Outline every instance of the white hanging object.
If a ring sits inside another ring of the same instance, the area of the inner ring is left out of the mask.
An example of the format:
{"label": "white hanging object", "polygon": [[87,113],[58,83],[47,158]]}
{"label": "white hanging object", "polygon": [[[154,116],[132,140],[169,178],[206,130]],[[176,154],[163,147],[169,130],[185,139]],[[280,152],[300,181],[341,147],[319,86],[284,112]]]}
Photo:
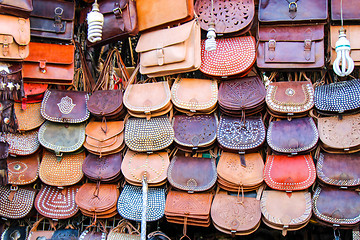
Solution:
{"label": "white hanging object", "polygon": [[216,42],[215,38],[216,36],[215,29],[215,24],[210,22],[207,34],[207,39],[205,41],[205,50],[208,51],[212,51],[216,50]]}
{"label": "white hanging object", "polygon": [[337,56],[333,64],[333,69],[336,74],[341,77],[348,76],[353,71],[354,67],[354,62],[352,58],[350,56],[350,51],[351,49],[349,40],[346,37],[346,30],[342,27],[339,31],[339,38],[336,43],[335,48],[335,50],[337,54]]}
{"label": "white hanging object", "polygon": [[99,9],[99,5],[96,0],[95,1],[92,6],[92,11],[87,14],[88,34],[88,38],[87,38],[89,42],[94,43],[99,41],[102,40],[102,30],[104,21],[104,17],[102,13],[100,13]]}

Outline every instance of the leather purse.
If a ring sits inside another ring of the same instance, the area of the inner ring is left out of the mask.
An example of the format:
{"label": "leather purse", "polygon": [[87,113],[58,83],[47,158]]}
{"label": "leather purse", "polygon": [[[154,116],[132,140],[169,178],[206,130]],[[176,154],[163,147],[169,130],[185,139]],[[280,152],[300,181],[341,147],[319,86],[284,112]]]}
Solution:
{"label": "leather purse", "polygon": [[265,190],[262,195],[260,204],[263,222],[269,227],[274,229],[281,230],[284,237],[288,231],[295,231],[300,229],[306,226],[311,218],[312,212],[312,201],[310,192],[306,191],[298,191],[290,193],[286,193],[285,191],[269,190]]}
{"label": "leather purse", "polygon": [[154,117],[149,120],[137,118],[129,118],[125,125],[125,143],[131,150],[141,152],[148,152],[148,153],[165,149],[171,145],[174,139],[174,131],[168,118],[164,116],[160,117]]}
{"label": "leather purse", "polygon": [[39,153],[37,153],[27,156],[19,156],[15,158],[10,156],[7,158],[8,174],[8,184],[9,184],[13,186],[30,184],[34,182],[38,179],[38,171],[40,163],[40,157]]}
{"label": "leather purse", "polygon": [[14,105],[15,114],[17,119],[18,125],[18,131],[21,131],[20,132],[33,130],[38,128],[42,125],[45,120],[42,116],[40,112],[41,104],[40,102],[36,103],[27,103],[26,105],[26,109],[22,109],[22,103],[19,103],[15,102]]}
{"label": "leather purse", "polygon": [[141,0],[137,0],[136,5],[138,16],[138,21],[139,31],[155,30],[153,29],[156,28],[171,26],[186,22],[194,18],[194,0],[157,0],[153,1]]}
{"label": "leather purse", "polygon": [[[257,67],[264,69],[304,69],[323,68],[325,59],[324,52],[324,25],[291,25],[289,26],[260,26],[258,33],[258,40],[259,44],[257,54]],[[280,1],[289,4],[283,0],[278,0]],[[287,49],[293,49],[290,51]]]}
{"label": "leather purse", "polygon": [[0,54],[0,60],[5,61],[21,61],[25,59],[29,54],[30,30],[30,23],[29,19],[6,15],[0,15],[0,22],[3,23],[0,27],[0,39],[1,37],[0,43],[1,47]]}
{"label": "leather purse", "polygon": [[9,145],[9,154],[15,156],[19,156],[30,155],[34,153],[39,149],[40,145],[40,143],[38,139],[38,135],[39,129],[35,129],[35,130],[28,131],[21,133],[8,133],[4,136],[0,136],[0,141],[7,141]]}
{"label": "leather purse", "polygon": [[71,124],[64,124],[47,121],[39,129],[38,137],[40,144],[49,150],[55,152],[56,157],[60,160],[63,154],[63,153],[74,152],[81,148],[85,140],[85,123]]}
{"label": "leather purse", "polygon": [[33,83],[44,83],[53,84],[70,85],[73,83],[74,73],[74,58],[75,46],[70,44],[69,45],[59,44],[43,43],[31,42],[29,45],[30,53],[28,57],[24,60],[23,67],[23,76],[24,82]]}
{"label": "leather purse", "polygon": [[28,237],[25,239],[30,240],[49,239],[51,239],[56,229],[56,228],[52,220],[53,219],[49,219],[50,230],[38,230],[38,228],[41,222],[42,222],[46,219],[43,217],[42,217],[33,224],[31,229],[30,229]]}
{"label": "leather purse", "polygon": [[254,20],[255,10],[255,4],[253,0],[247,1],[243,1],[239,0],[233,1],[228,0],[224,1],[213,1],[213,3],[209,0],[197,0],[195,3],[195,12],[198,17],[200,24],[201,29],[207,31],[209,27],[209,23],[213,21],[215,25],[215,30],[216,34],[223,34],[242,35],[250,30]]}
{"label": "leather purse", "polygon": [[201,62],[201,58],[200,43],[201,39],[200,34],[200,26],[197,20],[193,20],[179,26],[157,30],[141,34],[135,50],[140,54],[140,73],[151,77],[155,77],[175,74],[193,71],[199,69]]}
{"label": "leather purse", "polygon": [[111,229],[106,239],[109,240],[116,240],[120,239],[127,240],[141,240],[140,233],[128,220],[122,219],[118,224],[117,226]]}
{"label": "leather purse", "polygon": [[321,152],[318,159],[316,167],[317,176],[321,183],[342,188],[343,189],[349,188],[356,187],[360,185],[360,172],[358,167],[357,167],[360,161],[360,153],[346,154],[332,154],[324,152]]}
{"label": "leather purse", "polygon": [[75,216],[79,209],[75,202],[75,197],[80,187],[75,185],[74,186],[59,188],[51,186],[42,185],[41,189],[35,198],[34,205],[39,214],[45,217],[52,219],[67,219]]}
{"label": "leather purse", "polygon": [[234,79],[220,82],[218,96],[219,107],[222,113],[231,116],[236,117],[240,117],[252,115],[256,114],[263,110],[265,106],[265,102],[266,90],[264,85],[262,81],[259,76],[250,76],[242,78]]}
{"label": "leather purse", "polygon": [[346,21],[359,21],[360,17],[358,12],[354,7],[357,2],[355,1],[357,0],[348,0],[344,1],[338,0],[331,0],[331,20],[334,21],[340,21],[341,19],[341,7],[342,9],[342,19]]}
{"label": "leather purse", "polygon": [[105,232],[95,232],[94,230],[90,231],[89,229],[85,229],[87,230],[83,231],[79,237],[79,240],[105,240],[107,237],[107,233]]}
{"label": "leather purse", "polygon": [[149,187],[155,187],[163,185],[167,180],[167,173],[170,162],[169,157],[167,152],[163,151],[150,154],[136,152],[128,150],[125,155],[121,165],[121,170],[124,176],[126,181],[130,184],[137,186],[142,186],[142,180],[144,176]]}
{"label": "leather purse", "polygon": [[114,182],[118,180],[121,176],[121,167],[123,159],[121,153],[110,154],[110,155],[100,157],[97,155],[89,153],[86,157],[82,166],[82,171],[86,177],[93,181],[108,182]]}
{"label": "leather purse", "polygon": [[178,78],[174,82],[171,88],[171,100],[174,105],[175,109],[181,112],[185,113],[189,115],[200,114],[208,114],[213,112],[216,110],[218,94],[218,88],[216,80],[204,79]]}
{"label": "leather purse", "polygon": [[25,187],[18,187],[15,191],[11,190],[10,186],[0,186],[0,205],[2,206],[0,209],[0,216],[7,219],[20,219],[26,217],[30,212],[32,210],[36,192],[33,188]]}
{"label": "leather purse", "polygon": [[30,21],[31,37],[35,37],[49,39],[54,39],[64,41],[71,41],[73,37],[74,31],[75,7],[75,0],[37,0],[33,2],[33,10],[30,16]]}
{"label": "leather purse", "polygon": [[264,162],[260,153],[249,153],[245,155],[246,166],[243,166],[238,155],[234,153],[223,151],[220,156],[217,166],[217,173],[218,177],[217,182],[219,187],[227,191],[234,192],[239,192],[239,190],[250,191],[258,189],[263,182],[264,178]]}
{"label": "leather purse", "polygon": [[23,97],[21,101],[17,100],[14,100],[17,102],[21,102],[23,111],[24,110],[26,110],[27,103],[41,103],[44,96],[44,94],[48,87],[48,84],[40,83],[23,83],[25,95]]}
{"label": "leather purse", "polygon": [[70,154],[66,154],[62,156],[61,160],[58,160],[57,156],[53,153],[46,150],[44,151],[42,159],[39,170],[39,176],[42,182],[48,185],[60,187],[69,186],[76,184],[82,180],[84,175],[82,169],[83,164],[85,157],[85,152],[83,151],[79,153]]}
{"label": "leather purse", "polygon": [[121,151],[125,147],[124,140],[124,121],[110,121],[100,122],[92,121],[88,123],[85,129],[86,138],[85,139],[84,146],[88,151],[101,157],[105,155],[113,154]]}
{"label": "leather purse", "polygon": [[18,226],[16,227],[10,227],[6,228],[4,232],[1,235],[1,239],[6,240],[11,240],[15,239],[20,240],[26,240],[29,232],[29,226]]}
{"label": "leather purse", "polygon": [[315,107],[318,113],[326,115],[333,114],[344,114],[354,112],[360,109],[360,103],[358,100],[360,97],[360,79],[354,79],[352,80],[344,81],[327,84],[319,86],[315,88],[314,97]]}
{"label": "leather purse", "polygon": [[315,182],[316,176],[315,164],[311,155],[286,156],[284,155],[268,155],[266,161],[264,171],[264,178],[265,182],[269,187],[273,189],[278,190],[289,192],[308,189]]}
{"label": "leather purse", "polygon": [[55,231],[51,239],[49,240],[66,240],[64,239],[74,240],[78,239],[79,234],[79,230],[77,229],[73,229],[69,228],[71,229],[59,229]]}
{"label": "leather purse", "polygon": [[323,23],[327,21],[328,15],[328,1],[324,0],[313,1],[309,0],[305,0],[289,2],[285,0],[260,0],[259,5],[259,11],[258,18],[261,23],[272,23],[276,24],[293,22],[291,23],[312,22]]}
{"label": "leather purse", "polygon": [[216,50],[212,51],[205,51],[205,39],[201,40],[201,65],[199,70],[203,73],[210,76],[214,77],[218,77],[225,78],[234,76],[239,77],[247,75],[251,70],[256,60],[256,45],[255,38],[251,36],[244,36],[240,37],[216,38]]}
{"label": "leather purse", "polygon": [[216,140],[216,134],[218,122],[217,116],[213,114],[209,115],[202,115],[189,116],[183,115],[175,115],[173,118],[173,126],[175,135],[174,136],[174,140],[177,147],[183,151],[195,153],[196,152],[202,152],[206,151],[213,146]]}
{"label": "leather purse", "polygon": [[315,149],[319,138],[319,134],[316,126],[313,119],[309,117],[304,118],[297,118],[290,120],[292,121],[284,120],[274,121],[270,122],[267,133],[267,142],[269,146],[273,151],[277,153],[294,155],[299,154],[306,154]]}
{"label": "leather purse", "polygon": [[[7,62],[0,62],[0,69],[1,67],[0,76],[0,99],[5,100],[9,100],[22,101],[23,97],[25,97],[24,90],[24,86],[22,76],[22,63],[20,62],[15,62],[11,63]],[[1,5],[0,7],[0,12],[1,10]]]}
{"label": "leather purse", "polygon": [[28,18],[33,10],[33,4],[32,0],[5,0],[1,2],[0,7],[0,14],[11,15],[19,17]]}
{"label": "leather purse", "polygon": [[167,173],[168,181],[172,187],[191,193],[196,192],[200,192],[209,190],[213,188],[216,182],[217,178],[215,159],[212,158],[189,157],[177,155],[171,160]]}

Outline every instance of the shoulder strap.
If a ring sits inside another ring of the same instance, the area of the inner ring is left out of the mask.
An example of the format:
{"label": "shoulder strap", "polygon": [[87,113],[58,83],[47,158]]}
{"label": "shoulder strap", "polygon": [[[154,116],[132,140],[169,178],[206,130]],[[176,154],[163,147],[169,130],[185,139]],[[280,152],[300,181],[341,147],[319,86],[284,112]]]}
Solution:
{"label": "shoulder strap", "polygon": [[83,72],[83,74],[85,82],[85,88],[84,90],[88,92],[91,92],[95,84],[95,82],[88,67],[85,57],[84,53],[80,44],[81,43],[79,43],[75,41],[75,44],[79,51],[81,64]]}

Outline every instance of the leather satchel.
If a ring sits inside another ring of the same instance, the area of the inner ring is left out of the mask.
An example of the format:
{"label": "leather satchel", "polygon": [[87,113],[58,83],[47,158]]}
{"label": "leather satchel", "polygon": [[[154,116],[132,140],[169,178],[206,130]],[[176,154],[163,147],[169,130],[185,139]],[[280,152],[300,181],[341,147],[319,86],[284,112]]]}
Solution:
{"label": "leather satchel", "polygon": [[281,23],[287,23],[291,22],[295,23],[308,22],[319,22],[323,23],[327,21],[328,15],[328,0],[320,0],[314,1],[308,0],[294,1],[290,2],[282,0],[260,0],[259,5],[259,11],[258,18],[261,23],[272,23],[276,24]]}
{"label": "leather satchel", "polygon": [[27,156],[18,157],[14,158],[9,156],[7,159],[8,173],[8,184],[10,184],[13,186],[30,184],[34,182],[38,179],[38,171],[40,163],[40,157],[39,153],[37,153]]}
{"label": "leather satchel", "polygon": [[316,126],[313,119],[309,117],[304,118],[297,118],[290,120],[292,121],[284,120],[274,121],[270,122],[267,133],[267,142],[270,148],[277,153],[294,155],[299,154],[306,154],[315,149],[319,138],[319,134]]}
{"label": "leather satchel", "polygon": [[75,197],[80,187],[75,185],[69,187],[65,187],[61,189],[53,186],[42,185],[41,189],[35,198],[34,205],[39,214],[45,217],[52,219],[67,219],[75,216],[79,209],[75,202]]}
{"label": "leather satchel", "polygon": [[[23,97],[25,97],[24,90],[24,86],[22,76],[22,63],[20,62],[15,62],[11,63],[5,62],[0,62],[1,71],[0,72],[0,99],[5,100],[9,100],[22,101]],[[1,6],[0,9],[1,11]]]}
{"label": "leather satchel", "polygon": [[39,170],[39,176],[42,182],[48,185],[53,186],[61,187],[74,185],[81,181],[84,175],[82,169],[83,164],[85,157],[85,151],[79,153],[63,155],[60,161],[54,153],[44,150],[42,159]]}
{"label": "leather satchel", "polygon": [[[257,67],[264,69],[304,69],[323,68],[325,59],[324,52],[324,25],[298,25],[300,26],[291,25],[289,26],[260,26],[258,34],[258,40],[259,44],[257,54]],[[283,0],[278,0],[285,3],[287,7],[287,2]]]}
{"label": "leather satchel", "polygon": [[349,188],[356,187],[360,185],[360,172],[358,167],[360,162],[360,153],[346,154],[332,154],[324,152],[321,152],[318,159],[316,167],[318,179],[321,181],[319,182],[329,185],[339,187],[343,189]]}
{"label": "leather satchel", "polygon": [[139,31],[153,30],[156,28],[171,26],[186,22],[194,18],[194,0],[155,0],[151,1],[143,0],[137,0],[136,7],[138,15],[138,19]]}
{"label": "leather satchel", "polygon": [[0,5],[0,14],[11,15],[19,17],[28,18],[33,10],[33,4],[32,0],[3,0]]}
{"label": "leather satchel", "polygon": [[204,79],[178,78],[174,82],[171,88],[171,100],[174,105],[175,109],[181,112],[185,113],[189,115],[200,114],[208,114],[213,112],[216,110],[218,95],[218,88],[216,80]]}
{"label": "leather satchel", "polygon": [[278,190],[289,192],[308,189],[315,181],[316,176],[315,164],[311,155],[288,156],[282,155],[269,155],[266,161],[264,171],[264,178],[265,182],[269,187],[273,189]]}
{"label": "leather satchel", "polygon": [[255,38],[251,36],[241,36],[243,37],[216,38],[216,50],[212,51],[205,51],[205,39],[201,40],[201,65],[199,70],[203,73],[210,76],[217,77],[225,78],[234,76],[239,77],[247,75],[251,70],[256,60],[256,45]]}
{"label": "leather satchel", "polygon": [[35,103],[27,103],[26,105],[26,109],[22,109],[22,103],[19,103],[15,102],[14,105],[15,114],[18,122],[18,131],[21,131],[20,132],[33,130],[38,128],[42,125],[45,120],[42,116],[40,112],[41,104],[41,102]]}
{"label": "leather satchel", "polygon": [[34,153],[39,149],[40,145],[40,143],[38,139],[38,135],[39,129],[35,129],[35,130],[28,131],[21,133],[7,133],[6,135],[0,136],[0,141],[7,141],[9,145],[9,154],[15,156],[19,156],[30,155]]}
{"label": "leather satchel", "polygon": [[193,20],[179,26],[143,33],[140,37],[135,50],[140,54],[140,73],[152,77],[163,76],[193,71],[199,69],[201,63],[200,36],[200,26],[197,20]]}
{"label": "leather satchel", "polygon": [[[340,0],[331,0],[331,20],[334,21],[340,21],[341,19],[341,7],[342,9],[342,19],[346,21],[359,21],[360,17],[358,11],[354,7],[357,2],[356,0],[348,0],[344,1]],[[353,46],[355,42],[351,42]]]}
{"label": "leather satchel", "polygon": [[30,19],[31,36],[37,38],[54,39],[64,41],[71,41],[73,37],[74,31],[75,5],[75,1],[71,0],[50,0],[52,1],[44,0],[37,0],[33,2],[33,11],[31,12]]}
{"label": "leather satchel", "polygon": [[48,84],[40,83],[23,83],[24,87],[24,90],[25,94],[21,101],[17,100],[15,101],[17,102],[21,102],[22,106],[22,109],[25,110],[27,105],[27,103],[41,103],[43,98],[44,94],[48,87]]}
{"label": "leather satchel", "polygon": [[70,44],[69,45],[45,43],[31,42],[29,45],[30,53],[28,57],[24,60],[23,67],[23,76],[24,82],[33,83],[46,83],[51,84],[70,85],[73,83],[74,73],[74,56],[75,46]]}
{"label": "leather satchel", "polygon": [[4,24],[0,24],[0,43],[1,47],[0,54],[0,60],[5,61],[13,61],[11,60],[21,61],[25,59],[29,54],[30,30],[30,23],[29,19],[6,15],[0,15],[0,22]]}
{"label": "leather satchel", "polygon": [[215,160],[214,158],[207,158],[189,157],[176,155],[171,161],[167,173],[169,182],[174,188],[186,191],[190,193],[196,192],[200,192],[209,190],[214,187],[217,179],[217,174]]}

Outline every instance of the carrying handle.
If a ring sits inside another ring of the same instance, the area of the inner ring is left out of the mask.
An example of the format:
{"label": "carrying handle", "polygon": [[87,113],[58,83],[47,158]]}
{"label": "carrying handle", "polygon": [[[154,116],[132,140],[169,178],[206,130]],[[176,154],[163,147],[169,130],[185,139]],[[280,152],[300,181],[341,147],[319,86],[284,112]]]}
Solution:
{"label": "carrying handle", "polygon": [[126,233],[126,230],[128,234],[133,234],[140,235],[140,234],[139,230],[134,227],[128,220],[124,219],[122,219],[115,228],[111,229],[110,233],[111,232],[120,233]]}
{"label": "carrying handle", "polygon": [[[30,231],[30,232],[34,232],[38,230],[37,229],[41,222],[46,219],[45,217],[41,217],[39,220],[34,223]],[[50,224],[50,226],[55,232],[56,228],[56,227],[52,219],[48,219],[48,220]]]}
{"label": "carrying handle", "polygon": [[130,77],[128,82],[125,88],[127,88],[127,87],[135,82],[137,74],[138,74],[140,68],[140,64],[138,64],[135,69],[131,76]]}
{"label": "carrying handle", "polygon": [[79,42],[75,41],[75,46],[78,48],[80,56],[81,66],[83,72],[84,82],[85,80],[84,88],[85,88],[84,90],[88,92],[91,92],[95,84],[95,81],[92,76],[87,64],[84,53],[82,47]]}
{"label": "carrying handle", "polygon": [[160,231],[155,231],[153,232],[148,234],[148,239],[153,237],[160,236],[163,238],[168,239],[166,240],[171,240],[167,235]]}

